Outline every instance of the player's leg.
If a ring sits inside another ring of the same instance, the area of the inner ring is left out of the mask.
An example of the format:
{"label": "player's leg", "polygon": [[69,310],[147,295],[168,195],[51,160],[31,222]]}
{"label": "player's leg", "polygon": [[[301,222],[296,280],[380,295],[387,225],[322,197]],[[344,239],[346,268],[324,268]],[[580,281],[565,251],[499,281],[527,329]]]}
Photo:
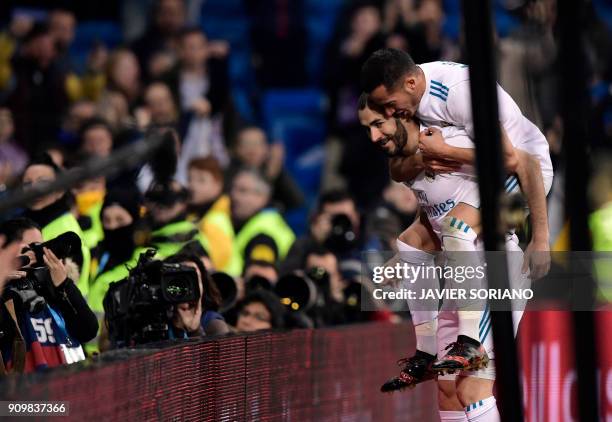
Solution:
{"label": "player's leg", "polygon": [[[437,330],[437,301],[426,302],[421,300],[409,300],[408,304],[415,329],[417,343],[415,356],[403,359],[398,362],[402,367],[400,375],[388,381],[381,387],[381,391],[386,392],[400,390],[428,380],[435,379],[435,375],[431,370],[431,365],[436,358],[437,348],[436,334]],[[433,233],[418,218],[412,225],[399,236],[397,241],[398,251],[401,261],[408,266],[429,267],[434,265],[434,255],[425,251],[435,251],[439,246]],[[417,291],[427,288],[438,287],[439,283],[437,279],[432,277],[405,281],[404,287]]]}
{"label": "player's leg", "polygon": [[501,421],[500,415],[496,405],[496,400],[492,393],[494,383],[494,379],[488,379],[476,376],[465,376],[461,375],[457,377],[457,396],[465,407],[465,411],[468,421],[473,422],[497,422]]}
{"label": "player's leg", "polygon": [[[457,396],[456,383],[457,375],[444,374],[438,376],[437,380],[438,390],[438,398],[439,414],[441,422],[467,422],[467,418],[465,412],[465,408]],[[457,312],[441,310],[438,316],[438,356],[442,356],[447,345],[456,341],[457,335],[458,323]]]}
{"label": "player's leg", "polygon": [[[459,324],[457,341],[451,345],[445,356],[440,356],[432,368],[438,372],[451,372],[478,369],[487,365],[489,358],[481,344],[480,336],[484,307],[486,302],[482,300],[471,300],[469,297],[456,301],[456,308],[459,312]],[[441,234],[443,248],[447,259],[446,267],[451,269],[454,274],[461,274],[460,270],[467,268],[476,268],[484,266],[483,255],[477,249],[477,232],[471,227],[472,223],[478,228],[480,224],[480,214],[477,208],[469,204],[459,203],[441,222]],[[475,277],[459,279],[447,279],[445,287],[466,290],[484,287],[485,279]]]}

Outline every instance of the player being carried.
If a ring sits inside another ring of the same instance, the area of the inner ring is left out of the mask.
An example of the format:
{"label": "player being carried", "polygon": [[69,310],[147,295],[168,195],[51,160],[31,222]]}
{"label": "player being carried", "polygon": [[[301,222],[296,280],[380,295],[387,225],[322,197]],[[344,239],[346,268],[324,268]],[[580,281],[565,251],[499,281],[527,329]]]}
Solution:
{"label": "player being carried", "polygon": [[[423,216],[399,237],[398,245],[403,261],[413,265],[429,261],[433,266],[433,256],[425,252],[439,249],[440,244],[447,254],[457,251],[476,251],[483,248],[477,238],[479,230],[479,202],[477,185],[471,165],[474,159],[468,73],[465,66],[446,62],[438,62],[416,66],[408,54],[395,50],[387,49],[374,53],[362,70],[363,87],[371,93],[369,100],[380,107],[379,112],[368,106],[364,96],[360,102],[360,121],[369,129],[371,139],[391,156],[392,175],[395,180],[409,182],[426,210],[436,210],[428,213],[431,229]],[[417,336],[417,353],[406,361],[401,375],[383,386],[386,391],[403,388],[435,377],[435,372],[466,371],[456,382],[439,377],[441,419],[447,420],[458,415],[453,413],[464,407],[471,420],[487,413],[487,421],[499,418],[492,393],[494,370],[491,365],[485,371],[481,367],[493,356],[489,312],[481,311],[450,312],[452,319],[433,310],[412,312]],[[506,183],[506,191],[517,191],[519,183],[530,207],[534,234],[525,254],[525,266],[531,270],[530,277],[534,279],[546,273],[549,265],[548,236],[545,195],[552,183],[552,169],[546,141],[540,131],[524,117],[512,99],[499,86],[500,118],[506,168],[510,175]],[[442,127],[442,132],[433,129],[430,135],[419,133],[419,126],[411,118],[416,115],[425,125]],[[455,340],[451,342],[444,357],[439,349],[441,338],[459,333]],[[424,165],[434,170],[454,171],[443,177],[425,177]],[[507,235],[506,250],[520,252],[515,235]],[[511,265],[510,279],[518,283],[525,277],[515,265]],[[477,253],[456,256],[476,257]]]}

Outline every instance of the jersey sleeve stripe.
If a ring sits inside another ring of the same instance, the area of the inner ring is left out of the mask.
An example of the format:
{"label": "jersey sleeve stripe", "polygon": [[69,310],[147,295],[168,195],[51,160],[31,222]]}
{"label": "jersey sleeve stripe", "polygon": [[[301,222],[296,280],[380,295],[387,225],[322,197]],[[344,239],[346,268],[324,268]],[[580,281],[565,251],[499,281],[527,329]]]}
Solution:
{"label": "jersey sleeve stripe", "polygon": [[447,96],[448,94],[448,92],[443,90],[442,88],[435,86],[432,85],[430,88],[431,91],[434,91],[439,93],[444,96]]}
{"label": "jersey sleeve stripe", "polygon": [[448,92],[449,88],[443,84],[437,81],[433,80],[430,82],[434,85],[439,87]]}
{"label": "jersey sleeve stripe", "polygon": [[440,94],[436,93],[432,91],[430,91],[430,94],[433,96],[437,97],[446,102],[447,98],[445,97]]}

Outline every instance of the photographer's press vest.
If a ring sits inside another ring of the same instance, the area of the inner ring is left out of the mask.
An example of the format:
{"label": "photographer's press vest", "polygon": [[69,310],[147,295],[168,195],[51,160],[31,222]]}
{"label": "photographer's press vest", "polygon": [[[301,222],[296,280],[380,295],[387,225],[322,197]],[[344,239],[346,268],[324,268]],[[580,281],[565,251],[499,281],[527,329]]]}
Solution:
{"label": "photographer's press vest", "polygon": [[207,252],[209,249],[207,240],[200,234],[196,225],[189,221],[185,220],[167,224],[151,233],[151,243],[153,247],[157,249],[157,256],[161,259],[171,256],[179,252],[185,244],[193,240],[198,240]]}
{"label": "photographer's press vest", "polygon": [[241,275],[244,265],[244,256],[246,248],[250,241],[260,234],[267,235],[273,239],[277,247],[279,256],[275,258],[280,261],[286,256],[295,239],[294,233],[277,211],[270,209],[264,209],[257,213],[246,222],[236,235],[229,214],[222,212],[211,212],[206,218],[208,224],[214,225],[221,231],[228,234],[233,240],[233,244],[231,256],[225,267],[217,268],[233,276],[237,276]]}
{"label": "photographer's press vest", "polygon": [[69,231],[76,233],[81,239],[82,264],[80,270],[79,278],[77,286],[86,299],[89,291],[89,285],[90,263],[91,259],[90,252],[86,245],[82,231],[75,217],[69,213],[64,213],[42,228],[42,235],[44,240],[47,241]]}

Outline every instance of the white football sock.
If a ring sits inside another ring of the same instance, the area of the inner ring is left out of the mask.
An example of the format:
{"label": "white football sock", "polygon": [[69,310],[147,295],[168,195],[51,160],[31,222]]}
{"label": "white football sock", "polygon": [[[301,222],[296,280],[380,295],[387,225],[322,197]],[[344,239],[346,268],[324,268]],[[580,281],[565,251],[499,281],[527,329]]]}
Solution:
{"label": "white football sock", "polygon": [[435,319],[415,326],[415,332],[417,344],[416,349],[430,354],[436,356],[438,348],[437,343],[437,318]]}
{"label": "white football sock", "polygon": [[[407,300],[415,330],[417,342],[417,349],[435,356],[438,350],[436,332],[437,334],[437,318],[438,312],[436,300],[428,300],[411,299]],[[434,265],[434,255],[428,253],[410,246],[397,238],[397,246],[402,262],[415,267],[430,267]],[[437,278],[429,278],[415,279],[413,283],[406,280],[403,287],[413,290],[417,292],[417,298],[420,296],[423,289],[435,289],[439,288],[439,282]]]}
{"label": "white football sock", "polygon": [[500,415],[496,405],[496,400],[494,396],[492,396],[485,399],[481,400],[466,407],[466,413],[468,421],[473,422],[501,422]]}
{"label": "white football sock", "polygon": [[[454,217],[445,217],[441,225],[442,243],[447,259],[447,267],[455,268],[455,274],[460,274],[458,269],[464,268],[476,268],[484,265],[481,254],[477,250],[476,244],[477,234],[464,222]],[[458,319],[459,321],[458,334],[468,336],[480,342],[479,325],[486,301],[480,300],[469,300],[457,300]],[[451,288],[460,288],[471,289],[486,288],[486,279],[479,279],[474,277],[470,279],[461,280],[457,278],[449,280]]]}

